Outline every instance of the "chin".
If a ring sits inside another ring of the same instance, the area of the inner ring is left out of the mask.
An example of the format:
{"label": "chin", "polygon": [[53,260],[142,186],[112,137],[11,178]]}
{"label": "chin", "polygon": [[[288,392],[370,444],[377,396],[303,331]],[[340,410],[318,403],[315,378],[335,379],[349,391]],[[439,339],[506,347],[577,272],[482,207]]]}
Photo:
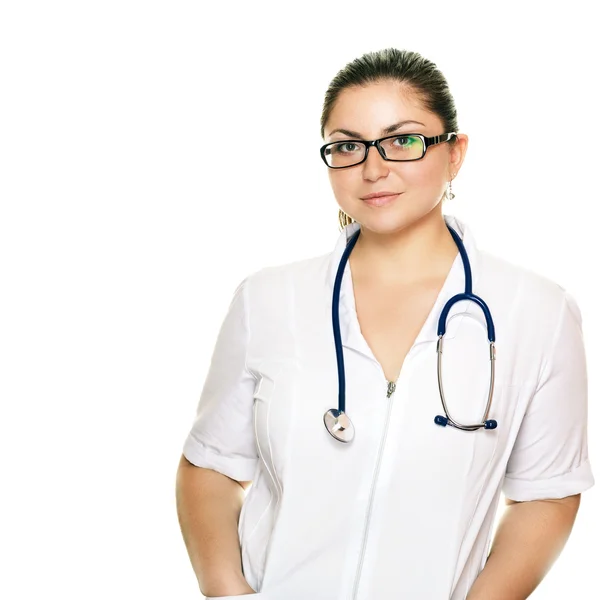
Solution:
{"label": "chin", "polygon": [[350,216],[361,224],[361,227],[377,233],[385,234],[395,232],[404,229],[413,225],[420,221],[429,215],[430,211],[408,212],[405,210],[380,210],[372,211],[370,206],[360,211],[355,211],[355,216]]}

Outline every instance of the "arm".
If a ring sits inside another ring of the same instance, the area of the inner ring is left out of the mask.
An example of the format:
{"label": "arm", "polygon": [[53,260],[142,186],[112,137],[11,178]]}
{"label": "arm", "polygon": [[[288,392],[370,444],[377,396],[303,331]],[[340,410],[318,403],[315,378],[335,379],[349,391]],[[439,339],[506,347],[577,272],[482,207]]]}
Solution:
{"label": "arm", "polygon": [[202,593],[207,596],[235,595],[254,592],[247,583],[242,573],[241,554],[237,527],[246,489],[251,482],[238,482],[214,470],[197,467],[182,456],[177,472],[176,485],[176,498],[178,518],[186,547]]}
{"label": "arm", "polygon": [[250,339],[249,295],[247,277],[237,287],[219,332],[192,426],[185,441],[176,481],[177,510],[181,529],[193,568],[202,592],[210,596],[254,594],[243,575],[238,524],[246,489],[255,475],[259,459],[255,442],[253,420],[253,400],[256,380],[245,365]]}
{"label": "arm", "polygon": [[554,333],[541,369],[536,388],[529,402],[509,458],[502,488],[508,505],[498,527],[487,562],[470,590],[467,600],[520,600],[528,597],[541,581],[562,550],[570,534],[580,503],[580,494],[594,485],[587,445],[587,369],[580,311],[574,298],[565,292],[556,320],[549,319],[548,325]]}
{"label": "arm", "polygon": [[486,565],[479,575],[467,596],[467,600],[522,600],[527,599],[541,581],[560,554],[571,532],[580,503],[580,493],[562,499],[540,500],[517,502],[507,499],[507,507],[498,527]]}

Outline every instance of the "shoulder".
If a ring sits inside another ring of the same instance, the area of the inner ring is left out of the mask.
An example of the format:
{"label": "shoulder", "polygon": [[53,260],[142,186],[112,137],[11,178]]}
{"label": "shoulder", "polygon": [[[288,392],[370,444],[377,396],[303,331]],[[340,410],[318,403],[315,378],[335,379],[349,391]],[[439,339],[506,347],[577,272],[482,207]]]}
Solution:
{"label": "shoulder", "polygon": [[479,251],[480,259],[481,278],[485,285],[498,287],[498,289],[508,287],[510,293],[530,296],[530,300],[541,300],[546,303],[562,305],[567,290],[558,282],[526,266],[512,262],[486,251]]}
{"label": "shoulder", "polygon": [[245,280],[250,294],[254,299],[259,300],[267,295],[272,299],[289,293],[300,288],[306,291],[315,291],[325,280],[331,254],[327,253],[295,261],[265,266],[247,275]]}
{"label": "shoulder", "polygon": [[528,267],[510,261],[486,251],[480,251],[478,289],[496,299],[496,303],[507,307],[515,321],[520,321],[523,325],[536,327],[540,325],[556,324],[562,317],[565,310],[569,310],[577,320],[581,322],[581,314],[576,300],[559,282]]}
{"label": "shoulder", "polygon": [[253,333],[254,344],[261,345],[261,340],[272,349],[275,340],[281,342],[298,327],[308,326],[327,307],[323,301],[326,285],[330,253],[295,261],[266,266],[248,274],[245,280],[247,310],[249,321],[249,326]]}

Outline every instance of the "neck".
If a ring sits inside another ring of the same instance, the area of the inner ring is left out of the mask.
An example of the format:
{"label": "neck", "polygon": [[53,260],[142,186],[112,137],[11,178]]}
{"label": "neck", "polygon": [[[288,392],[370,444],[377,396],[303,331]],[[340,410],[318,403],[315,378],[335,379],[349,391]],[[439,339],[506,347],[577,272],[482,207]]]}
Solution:
{"label": "neck", "polygon": [[397,284],[409,284],[434,279],[445,279],[458,253],[458,249],[447,227],[441,211],[432,211],[422,219],[398,231],[383,234],[366,229],[361,226],[361,233],[349,257],[353,273],[360,274],[361,278],[382,283]]}

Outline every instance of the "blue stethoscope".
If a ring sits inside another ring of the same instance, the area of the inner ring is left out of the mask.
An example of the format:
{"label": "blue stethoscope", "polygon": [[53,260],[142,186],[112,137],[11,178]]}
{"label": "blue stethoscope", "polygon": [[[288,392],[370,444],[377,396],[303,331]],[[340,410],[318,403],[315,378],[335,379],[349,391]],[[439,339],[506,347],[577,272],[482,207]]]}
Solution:
{"label": "blue stethoscope", "polygon": [[[474,431],[480,428],[493,429],[497,428],[497,421],[488,419],[493,394],[496,356],[495,345],[495,330],[492,316],[485,302],[479,297],[472,293],[472,277],[470,264],[465,247],[456,231],[446,223],[460,253],[465,273],[465,291],[452,297],[445,305],[439,317],[437,351],[438,356],[437,367],[438,386],[445,416],[437,415],[433,423],[442,426],[450,425],[464,431]],[[442,382],[442,363],[443,339],[446,332],[446,320],[452,306],[461,300],[474,301],[482,310],[486,319],[490,353],[490,384],[487,402],[484,414],[480,423],[469,425],[460,424],[450,416],[444,394]],[[350,254],[358,239],[360,232],[360,227],[349,240],[339,263],[333,290],[332,315],[333,331],[337,358],[339,390],[338,395],[338,409],[330,409],[324,415],[325,428],[335,439],[346,443],[351,442],[354,437],[354,426],[345,412],[345,373],[339,319],[339,301],[342,277]]]}

